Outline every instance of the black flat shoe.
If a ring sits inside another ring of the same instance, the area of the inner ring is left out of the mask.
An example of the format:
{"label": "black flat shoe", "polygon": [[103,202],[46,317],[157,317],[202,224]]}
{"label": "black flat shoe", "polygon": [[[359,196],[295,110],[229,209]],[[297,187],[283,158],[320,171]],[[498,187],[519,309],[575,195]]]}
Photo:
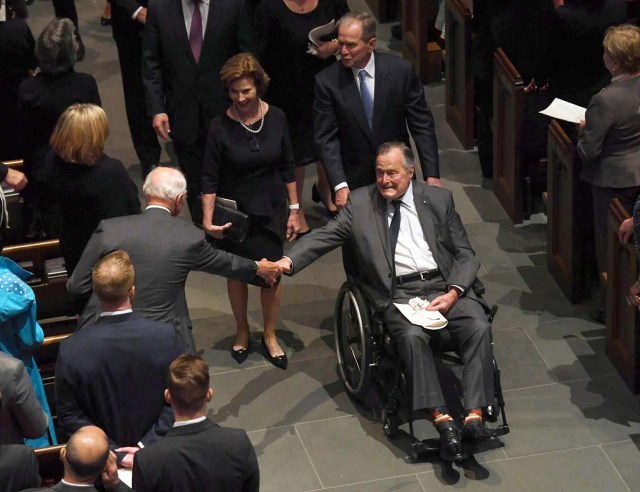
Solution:
{"label": "black flat shoe", "polygon": [[286,370],[288,365],[288,359],[286,354],[278,356],[272,356],[267,347],[264,338],[264,334],[261,337],[261,342],[263,346],[266,359],[273,365],[281,369]]}
{"label": "black flat shoe", "polygon": [[312,200],[316,203],[322,203],[327,211],[331,217],[335,217],[338,213],[338,211],[337,210],[333,211],[328,208],[327,204],[323,201],[321,196],[317,187],[317,183],[312,184]]}
{"label": "black flat shoe", "polygon": [[111,18],[109,17],[101,17],[100,22],[101,25],[103,26],[107,26],[111,24],[112,22]]}
{"label": "black flat shoe", "polygon": [[234,360],[238,363],[240,364],[244,362],[247,358],[248,356],[248,347],[245,347],[237,350],[232,347],[231,350],[231,355]]}

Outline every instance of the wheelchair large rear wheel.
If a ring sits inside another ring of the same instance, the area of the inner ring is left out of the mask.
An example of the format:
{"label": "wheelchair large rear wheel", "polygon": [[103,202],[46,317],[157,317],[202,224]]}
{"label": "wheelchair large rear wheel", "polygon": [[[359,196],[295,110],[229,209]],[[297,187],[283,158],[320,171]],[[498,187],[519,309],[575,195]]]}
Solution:
{"label": "wheelchair large rear wheel", "polygon": [[335,326],[334,335],[340,375],[347,390],[352,396],[359,398],[363,396],[371,384],[371,373],[372,353],[370,333],[371,323],[371,317],[366,305],[360,293],[345,282],[340,289],[336,303],[334,319]]}

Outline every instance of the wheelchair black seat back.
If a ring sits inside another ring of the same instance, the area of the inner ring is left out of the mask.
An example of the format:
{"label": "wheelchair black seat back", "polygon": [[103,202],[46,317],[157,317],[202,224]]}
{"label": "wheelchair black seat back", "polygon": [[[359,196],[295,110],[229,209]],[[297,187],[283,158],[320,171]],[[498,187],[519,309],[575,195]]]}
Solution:
{"label": "wheelchair black seat back", "polygon": [[[400,424],[405,422],[409,424],[411,438],[417,444],[413,429],[413,415],[411,409],[411,396],[404,372],[402,361],[391,338],[384,325],[383,312],[375,310],[358,287],[348,280],[341,286],[336,302],[334,316],[334,335],[340,376],[348,393],[357,400],[364,401],[372,390],[377,390],[383,400],[381,418],[385,434],[392,439],[397,437]],[[486,421],[495,422],[502,416],[502,424],[492,431],[494,436],[509,434],[509,428],[504,410],[504,403],[500,381],[500,373],[494,357],[493,361],[495,394],[493,404],[482,410]],[[445,328],[441,336],[433,337],[432,349],[437,361],[448,367],[453,366],[453,374],[464,365],[462,360],[449,350]],[[460,420],[460,414],[463,407],[460,401],[461,391],[457,391],[459,411],[450,406],[450,411]],[[488,315],[489,323],[493,320],[498,306],[494,306]],[[447,380],[447,385],[459,383],[456,377]]]}

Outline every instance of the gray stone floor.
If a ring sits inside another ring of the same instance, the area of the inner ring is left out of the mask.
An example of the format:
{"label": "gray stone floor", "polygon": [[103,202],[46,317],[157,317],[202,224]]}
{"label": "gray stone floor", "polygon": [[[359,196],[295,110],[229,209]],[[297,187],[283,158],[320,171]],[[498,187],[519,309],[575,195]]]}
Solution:
{"label": "gray stone floor", "polygon": [[[500,365],[511,434],[503,438],[504,448],[476,455],[476,463],[463,469],[444,465],[435,458],[414,464],[407,462],[405,446],[387,440],[371,413],[348,398],[337,375],[332,332],[333,303],[343,278],[340,253],[331,253],[296,277],[285,279],[279,336],[291,359],[288,371],[276,370],[259,353],[261,318],[256,290],[250,293],[250,310],[254,333],[250,358],[239,367],[228,353],[235,332],[224,279],[193,273],[188,282],[188,296],[198,348],[211,366],[214,396],[209,415],[221,425],[246,428],[258,454],[262,478],[262,490],[296,492],[327,489],[347,491],[431,491],[456,489],[514,491],[640,491],[640,412],[637,398],[629,393],[604,354],[605,328],[588,320],[590,305],[571,306],[545,269],[546,227],[542,216],[514,228],[491,192],[491,183],[481,181],[477,153],[463,151],[445,121],[443,84],[427,86],[427,97],[436,119],[444,184],[454,192],[457,207],[482,264],[481,277],[487,288],[486,300],[501,307],[494,324],[495,356]],[[124,111],[119,68],[110,29],[99,25],[102,3],[92,0],[76,0],[88,57],[76,67],[97,77],[103,102],[112,126],[107,153],[124,161],[137,180],[141,171],[132,148]],[[49,0],[35,0],[29,22],[36,37],[54,12]],[[310,168],[303,205],[314,228],[328,219],[308,196],[315,172]],[[389,26],[381,26],[381,38],[388,39]],[[363,8],[362,0],[350,1],[352,8]],[[421,432],[431,434],[430,426],[422,426]]]}

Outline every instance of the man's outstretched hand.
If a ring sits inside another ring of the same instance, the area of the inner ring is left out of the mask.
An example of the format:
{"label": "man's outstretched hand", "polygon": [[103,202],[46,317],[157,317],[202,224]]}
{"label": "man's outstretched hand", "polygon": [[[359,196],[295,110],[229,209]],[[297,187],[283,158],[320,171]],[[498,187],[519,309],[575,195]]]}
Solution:
{"label": "man's outstretched hand", "polygon": [[257,275],[264,279],[269,285],[273,285],[276,281],[279,276],[284,272],[278,263],[269,261],[265,257],[256,263],[258,266]]}

